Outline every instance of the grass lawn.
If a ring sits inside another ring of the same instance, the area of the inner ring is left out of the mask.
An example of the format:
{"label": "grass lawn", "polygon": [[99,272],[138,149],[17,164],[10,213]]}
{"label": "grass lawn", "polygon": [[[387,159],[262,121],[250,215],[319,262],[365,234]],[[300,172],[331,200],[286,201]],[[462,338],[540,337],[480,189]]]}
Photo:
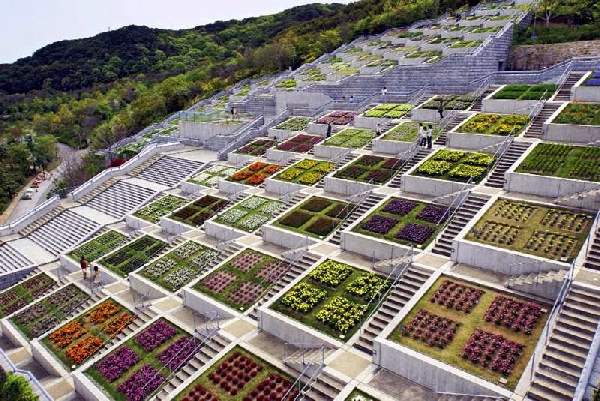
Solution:
{"label": "grass lawn", "polygon": [[505,199],[498,199],[476,224],[467,235],[466,239],[516,251],[565,262],[571,262],[578,254],[590,230],[594,216],[588,213],[555,207],[548,207],[543,205]]}
{"label": "grass lawn", "polygon": [[548,176],[553,176],[563,178],[600,182],[600,149],[596,147],[587,147],[545,143],[539,143],[529,154],[521,164],[517,167],[516,172]]}
{"label": "grass lawn", "polygon": [[370,130],[366,129],[347,128],[328,139],[324,143],[324,145],[329,146],[333,146],[346,148],[357,149],[362,148],[371,142],[374,137],[374,133]]}
{"label": "grass lawn", "polygon": [[[487,287],[480,286],[452,278],[442,276],[433,285],[392,333],[390,339],[400,344],[503,387],[513,390],[526,367],[546,322],[548,315],[547,310],[538,321],[532,334],[526,335],[484,320],[484,315],[498,294],[508,296],[508,294],[502,293]],[[461,357],[465,344],[475,329],[480,329],[490,333],[499,334],[511,341],[524,345],[524,350],[515,365],[505,384],[500,383],[501,375],[480,365],[476,365]],[[459,323],[460,324],[452,341],[443,349],[430,346],[425,343],[402,334],[400,327],[412,321],[420,309]],[[478,303],[469,314],[434,303],[430,301],[433,295],[446,279],[470,287],[480,289],[484,291]],[[513,299],[523,301],[527,300],[510,295]]]}

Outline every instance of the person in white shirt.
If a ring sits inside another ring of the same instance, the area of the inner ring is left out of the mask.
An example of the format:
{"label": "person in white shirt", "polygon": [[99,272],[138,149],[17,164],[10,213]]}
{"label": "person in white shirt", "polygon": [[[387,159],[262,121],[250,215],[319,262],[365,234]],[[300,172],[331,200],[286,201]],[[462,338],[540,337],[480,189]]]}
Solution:
{"label": "person in white shirt", "polygon": [[386,100],[386,98],[388,91],[387,87],[384,86],[381,90],[381,94],[384,101]]}
{"label": "person in white shirt", "polygon": [[419,146],[425,146],[426,144],[426,133],[424,127],[422,123],[420,123],[419,126],[418,132],[418,136]]}

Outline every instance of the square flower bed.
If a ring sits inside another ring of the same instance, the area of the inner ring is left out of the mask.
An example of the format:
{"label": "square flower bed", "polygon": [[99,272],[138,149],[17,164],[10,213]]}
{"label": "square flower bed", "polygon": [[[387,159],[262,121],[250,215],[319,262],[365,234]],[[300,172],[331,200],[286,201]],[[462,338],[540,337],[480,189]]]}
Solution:
{"label": "square flower bed", "polygon": [[107,355],[85,371],[85,374],[95,382],[115,401],[140,401],[144,400],[163,385],[168,375],[181,369],[194,355],[201,342],[165,319],[161,318],[151,324],[136,335],[128,340],[116,350]]}
{"label": "square flower bed", "polygon": [[330,162],[313,160],[311,159],[305,159],[298,162],[289,167],[273,178],[277,180],[290,182],[308,186],[312,186],[321,180],[326,175],[335,169],[335,165]]}
{"label": "square flower bed", "polygon": [[395,158],[388,158],[370,155],[364,155],[336,173],[333,177],[344,179],[381,185],[386,183],[391,180],[396,173],[402,168],[402,161]]}
{"label": "square flower bed", "polygon": [[467,282],[451,277],[441,276],[425,294],[390,335],[391,340],[507,389],[514,390],[536,346],[548,316],[547,305],[538,303],[490,288]]}
{"label": "square flower bed", "polygon": [[562,124],[585,125],[600,126],[600,104],[588,103],[569,103],[552,122],[554,124]]}
{"label": "square flower bed", "polygon": [[116,248],[123,244],[127,241],[127,236],[115,230],[109,230],[101,235],[90,240],[81,245],[70,253],[69,254],[70,258],[76,261],[80,260],[81,256],[85,256],[88,262],[92,262],[111,252]]}
{"label": "square flower bed", "polygon": [[318,119],[316,123],[323,124],[328,124],[330,123],[334,125],[347,125],[352,123],[357,113],[349,111],[335,111],[331,113]]}
{"label": "square flower bed", "polygon": [[538,84],[534,85],[516,84],[507,85],[493,95],[493,99],[525,100],[547,100],[552,97],[557,88],[555,84]]}
{"label": "square flower bed", "polygon": [[281,168],[277,165],[258,161],[252,163],[248,166],[238,171],[226,179],[229,181],[236,182],[247,185],[254,186],[261,185],[265,179],[276,173]]}
{"label": "square flower bed", "polygon": [[505,199],[498,199],[469,232],[465,239],[542,257],[558,261],[569,262],[576,258],[590,230],[593,219],[591,214],[579,211],[574,211],[564,208],[552,207],[520,201]]}
{"label": "square flower bed", "polygon": [[324,238],[331,234],[343,221],[352,211],[353,205],[348,203],[332,199],[315,196],[306,201],[275,222],[275,225],[290,230],[314,237],[320,238]]}
{"label": "square flower bed", "polygon": [[563,178],[600,182],[600,148],[592,147],[572,146],[568,145],[545,143],[539,143],[535,147],[528,155],[522,163],[517,167],[516,172],[547,176],[553,176]]}
{"label": "square flower bed", "polygon": [[[418,137],[419,127],[420,123],[416,122],[405,122],[396,126],[390,130],[386,132],[382,139],[385,140],[405,142],[415,142]],[[434,141],[438,138],[441,133],[441,129],[436,126],[433,131],[433,139]]]}
{"label": "square flower bed", "polygon": [[296,131],[304,131],[307,127],[311,120],[310,118],[306,117],[292,117],[281,123],[274,128],[281,130]]}
{"label": "square flower bed", "polygon": [[235,168],[222,165],[214,165],[207,169],[194,176],[188,180],[189,182],[208,187],[215,187],[218,183],[221,178],[224,179],[235,173],[237,169]]}
{"label": "square flower bed", "polygon": [[309,152],[314,146],[316,144],[324,140],[322,136],[303,134],[299,134],[295,136],[280,144],[277,148],[279,150],[292,152],[303,153]]}
{"label": "square flower bed", "polygon": [[258,139],[248,144],[247,144],[235,151],[235,153],[242,154],[246,154],[256,156],[263,156],[269,148],[273,147],[276,143],[276,140],[266,139]]}
{"label": "square flower bed", "polygon": [[269,221],[274,217],[278,215],[284,204],[279,201],[263,197],[255,196],[251,196],[218,216],[215,220],[218,223],[233,227],[248,232],[253,232]]}
{"label": "square flower bed", "polygon": [[240,311],[244,311],[250,308],[268,291],[270,287],[278,281],[291,267],[287,262],[251,249],[246,249],[220,267],[215,271],[198,282],[193,288],[198,291],[204,293],[225,304]]}
{"label": "square flower bed", "polygon": [[444,96],[437,96],[430,100],[420,107],[423,109],[427,109],[438,110],[440,104],[443,100],[445,110],[461,110],[463,111],[469,108],[473,104],[474,100],[471,96],[459,95],[448,95]]}
{"label": "square flower bed", "polygon": [[218,213],[223,209],[228,206],[230,202],[228,200],[209,195],[206,195],[185,207],[169,215],[169,218],[189,225],[195,227],[199,227],[203,225],[206,220],[208,220]]}
{"label": "square flower bed", "polygon": [[10,320],[23,334],[26,338],[31,339],[36,338],[53,328],[68,317],[84,303],[90,299],[89,295],[84,292],[75,285],[71,284],[62,288],[45,298],[37,302],[13,316]]}
{"label": "square flower bed", "polygon": [[444,206],[408,199],[395,197],[388,200],[354,227],[352,231],[368,236],[385,239],[394,242],[407,245],[413,245],[419,248],[424,248],[436,237],[449,215],[449,210]]}
{"label": "square flower bed", "polygon": [[386,118],[393,119],[398,119],[406,115],[410,111],[412,110],[414,106],[410,104],[406,104],[384,103],[385,104],[380,104],[370,109],[364,113],[364,117]]}
{"label": "square flower bed", "polygon": [[168,244],[156,238],[146,235],[132,242],[100,260],[99,263],[122,276],[126,276],[133,271],[144,265],[168,246]]}
{"label": "square flower bed", "polygon": [[295,319],[324,333],[344,341],[352,336],[376,306],[376,302],[371,302],[383,294],[390,284],[385,278],[374,273],[367,272],[337,261],[327,260],[311,271],[308,275],[273,304],[271,308],[289,317]]}
{"label": "square flower bed", "polygon": [[38,298],[52,289],[56,287],[57,283],[49,276],[45,273],[41,273],[33,277],[32,277],[21,283],[1,292],[0,293],[0,318],[5,317],[28,305]]}
{"label": "square flower bed", "polygon": [[175,397],[175,401],[207,401],[230,400],[283,400],[284,396],[286,401],[293,401],[299,394],[299,388],[292,388],[295,379],[267,362],[245,350],[241,346],[236,346]]}
{"label": "square flower bed", "polygon": [[166,289],[172,292],[177,291],[214,266],[220,255],[218,251],[192,241],[188,241],[142,269],[140,274]]}
{"label": "square flower bed", "polygon": [[356,149],[362,148],[371,142],[374,137],[374,133],[370,130],[366,129],[347,128],[328,139],[324,142],[324,145],[329,146],[333,146]]}
{"label": "square flower bed", "polygon": [[134,216],[141,218],[152,223],[157,223],[160,219],[160,218],[169,214],[174,210],[184,205],[187,201],[186,199],[172,195],[166,195],[135,212]]}
{"label": "square flower bed", "polygon": [[71,320],[63,326],[44,337],[42,343],[70,370],[74,369],[92,357],[116,336],[125,330],[135,319],[135,315],[130,311],[112,299],[108,299],[87,312]]}
{"label": "square flower bed", "polygon": [[508,115],[485,113],[479,113],[471,118],[455,130],[462,133],[472,133],[488,135],[513,136],[519,136],[528,125],[530,121],[529,116],[519,115]]}
{"label": "square flower bed", "polygon": [[476,184],[482,181],[487,175],[495,160],[494,156],[490,154],[478,152],[459,151],[443,149],[438,151],[419,166],[412,174],[416,176],[424,176],[453,181],[464,182],[471,180],[471,184]]}

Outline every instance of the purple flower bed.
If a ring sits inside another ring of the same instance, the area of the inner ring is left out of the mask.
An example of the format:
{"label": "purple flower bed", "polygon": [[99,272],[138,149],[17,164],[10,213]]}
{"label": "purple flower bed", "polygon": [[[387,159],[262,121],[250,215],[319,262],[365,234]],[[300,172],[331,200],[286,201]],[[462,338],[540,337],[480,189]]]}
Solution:
{"label": "purple flower bed", "polygon": [[446,220],[447,216],[446,212],[447,212],[448,208],[440,206],[429,204],[421,211],[417,217],[418,219],[426,221],[437,224],[439,224]]}
{"label": "purple flower bed", "polygon": [[156,348],[175,335],[178,331],[171,325],[163,320],[158,320],[142,332],[136,336],[137,343],[147,352],[149,352]]}
{"label": "purple flower bed", "polygon": [[173,371],[177,370],[186,363],[194,356],[194,352],[200,343],[199,343],[198,339],[191,337],[186,337],[180,339],[171,345],[164,351],[160,354],[159,358],[160,362]]}
{"label": "purple flower bed", "polygon": [[414,243],[421,244],[425,243],[433,233],[433,229],[429,227],[424,225],[412,224],[406,224],[396,235],[396,239],[406,240]]}
{"label": "purple flower bed", "polygon": [[96,368],[101,375],[106,379],[111,382],[117,379],[132,366],[138,362],[139,358],[135,352],[128,347],[123,347],[100,361],[96,366]]}
{"label": "purple flower bed", "polygon": [[142,401],[150,394],[160,386],[164,380],[164,377],[156,369],[149,365],[145,365],[128,379],[120,385],[118,387],[118,391],[125,395],[128,401]]}
{"label": "purple flower bed", "polygon": [[387,203],[383,210],[385,212],[401,215],[405,215],[409,213],[416,207],[417,203],[413,201],[405,199],[393,199]]}
{"label": "purple flower bed", "polygon": [[363,229],[376,233],[381,234],[385,234],[389,232],[393,228],[397,222],[396,220],[382,216],[375,215],[367,222],[362,225]]}

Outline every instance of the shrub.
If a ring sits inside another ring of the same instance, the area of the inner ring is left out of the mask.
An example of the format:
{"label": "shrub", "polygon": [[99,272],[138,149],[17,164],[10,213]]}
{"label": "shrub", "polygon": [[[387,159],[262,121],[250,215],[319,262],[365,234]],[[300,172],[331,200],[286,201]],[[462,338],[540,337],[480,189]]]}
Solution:
{"label": "shrub", "polygon": [[310,225],[306,230],[315,234],[319,236],[325,236],[332,232],[336,227],[338,223],[337,221],[325,217],[321,217]]}
{"label": "shrub", "polygon": [[332,202],[326,199],[318,197],[313,197],[302,205],[301,208],[310,211],[315,212],[319,212],[325,209],[330,206]]}
{"label": "shrub", "polygon": [[307,222],[311,217],[311,215],[307,213],[304,213],[300,211],[293,211],[282,218],[279,222],[284,225],[291,227],[297,228],[301,226]]}

